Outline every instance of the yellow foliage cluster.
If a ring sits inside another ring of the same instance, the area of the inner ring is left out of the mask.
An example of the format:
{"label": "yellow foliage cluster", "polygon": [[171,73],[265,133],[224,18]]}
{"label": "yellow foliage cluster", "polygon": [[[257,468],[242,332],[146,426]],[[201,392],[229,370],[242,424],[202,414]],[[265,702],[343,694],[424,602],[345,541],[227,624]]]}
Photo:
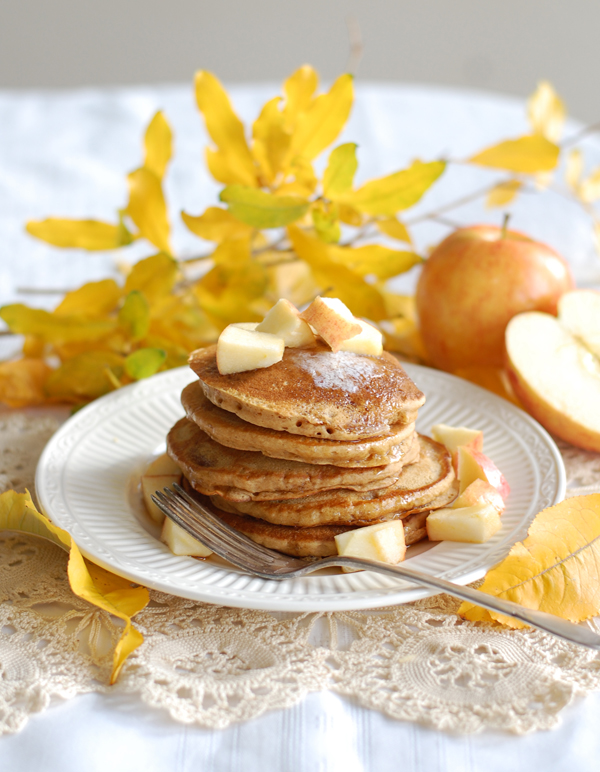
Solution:
{"label": "yellow foliage cluster", "polygon": [[[204,70],[195,75],[195,96],[213,146],[206,149],[206,164],[212,176],[223,185],[218,204],[197,215],[182,212],[183,223],[193,234],[214,244],[201,277],[191,278],[194,261],[179,260],[172,250],[170,219],[163,184],[172,154],[172,131],[162,111],[154,115],[144,135],[144,163],[127,176],[129,196],[126,206],[116,211],[115,221],[49,219],[27,223],[28,233],[55,246],[99,250],[120,249],[143,239],[153,252],[132,267],[122,286],[111,279],[90,283],[68,293],[52,313],[17,303],[0,308],[0,315],[12,333],[26,336],[21,359],[0,363],[0,400],[14,407],[56,401],[83,404],[124,384],[185,363],[189,351],[214,341],[225,325],[237,321],[259,321],[278,298],[285,297],[300,306],[320,293],[338,296],[356,314],[382,326],[388,347],[417,360],[424,356],[416,329],[412,299],[389,292],[385,282],[417,265],[424,258],[415,251],[403,213],[419,202],[448,167],[448,160],[415,161],[408,167],[356,187],[357,145],[347,142],[331,149],[322,178],[318,179],[312,164],[337,138],[349,117],[354,98],[352,77],[344,73],[326,92],[318,93],[318,74],[309,66],[302,66],[283,83],[283,94],[267,101],[249,130],[240,122],[219,79]],[[502,142],[473,155],[467,163],[510,172],[510,178],[490,188],[488,204],[501,206],[512,200],[528,180],[540,184],[556,166],[560,155],[557,140],[564,117],[563,105],[548,84],[542,84],[530,101],[531,134]],[[594,175],[583,182],[575,172],[576,156],[571,156],[571,184],[587,198],[598,185]]]}

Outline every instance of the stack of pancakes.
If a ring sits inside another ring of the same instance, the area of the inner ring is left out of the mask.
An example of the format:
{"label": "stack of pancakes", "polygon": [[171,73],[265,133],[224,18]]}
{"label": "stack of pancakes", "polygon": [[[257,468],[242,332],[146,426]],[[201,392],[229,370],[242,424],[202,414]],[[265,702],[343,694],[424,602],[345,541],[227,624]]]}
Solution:
{"label": "stack of pancakes", "polygon": [[200,379],[184,388],[181,399],[187,416],[173,426],[166,441],[169,454],[182,470],[187,488],[201,495],[203,503],[230,525],[266,546],[294,556],[324,556],[336,554],[335,535],[358,527],[402,518],[407,545],[425,538],[425,520],[430,510],[448,505],[457,495],[451,459],[443,446],[415,432],[416,415],[425,398],[392,355],[385,353],[378,357],[333,351],[321,342],[311,348],[286,348],[282,361],[267,368],[221,376],[216,365],[216,345],[193,352],[189,363]]}

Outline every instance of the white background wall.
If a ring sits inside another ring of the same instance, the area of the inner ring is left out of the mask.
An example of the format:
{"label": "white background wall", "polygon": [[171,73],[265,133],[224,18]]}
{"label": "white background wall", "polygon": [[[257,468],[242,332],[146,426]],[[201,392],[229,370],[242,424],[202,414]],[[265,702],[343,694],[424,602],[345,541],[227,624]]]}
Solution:
{"label": "white background wall", "polygon": [[590,0],[340,0],[96,0],[4,0],[0,5],[0,88],[59,87],[189,81],[197,68],[209,68],[225,81],[280,80],[302,62],[311,62],[327,80],[345,70],[348,56],[347,16],[352,15],[359,23],[365,43],[364,56],[358,74],[360,78],[455,85],[527,96],[540,78],[550,79],[565,98],[571,115],[588,122],[600,120],[600,3]]}

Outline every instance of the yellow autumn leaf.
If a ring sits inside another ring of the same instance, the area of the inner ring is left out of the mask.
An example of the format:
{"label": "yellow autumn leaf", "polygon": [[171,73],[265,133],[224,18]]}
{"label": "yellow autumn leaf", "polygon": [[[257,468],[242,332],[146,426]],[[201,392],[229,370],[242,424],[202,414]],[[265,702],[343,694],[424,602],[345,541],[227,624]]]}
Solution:
{"label": "yellow autumn leaf", "polygon": [[148,126],[144,138],[144,146],[145,154],[144,167],[154,173],[159,180],[163,178],[168,164],[172,156],[172,134],[171,129],[162,111],[158,111],[154,116]]}
{"label": "yellow autumn leaf", "polygon": [[431,186],[444,172],[446,165],[444,161],[423,162],[415,161],[410,167],[387,176],[372,180],[356,190],[347,193],[340,197],[340,201],[366,214],[393,216],[399,211],[410,207],[417,203]]}
{"label": "yellow autumn leaf", "polygon": [[0,316],[6,323],[11,331],[18,334],[31,335],[36,335],[47,342],[54,343],[97,340],[107,335],[115,329],[115,322],[111,320],[91,319],[78,315],[63,316],[54,314],[41,309],[30,308],[23,304],[12,304],[0,308]]}
{"label": "yellow autumn leaf", "polygon": [[267,273],[269,280],[268,298],[271,305],[275,304],[279,298],[286,298],[298,307],[302,306],[314,299],[321,289],[316,283],[310,267],[303,261],[298,259],[282,260],[280,255],[275,264],[267,268]]}
{"label": "yellow autumn leaf", "polygon": [[335,211],[326,208],[316,203],[311,209],[311,215],[315,231],[321,240],[327,243],[335,243],[339,241],[341,234],[341,229],[337,219]]}
{"label": "yellow autumn leaf", "polygon": [[54,314],[62,316],[79,315],[90,317],[102,317],[108,314],[116,308],[122,296],[122,290],[112,278],[98,281],[86,283],[79,288],[67,293],[61,302],[54,310]]}
{"label": "yellow autumn leaf", "polygon": [[308,197],[312,195],[317,187],[318,181],[311,163],[298,155],[290,164],[286,173],[286,182],[277,186],[274,191],[276,195],[285,196],[289,195],[293,196]]}
{"label": "yellow autumn leaf", "polygon": [[219,155],[224,161],[229,171],[235,175],[235,180],[226,180],[226,183],[233,182],[256,187],[258,183],[254,161],[246,140],[243,124],[233,110],[228,95],[220,82],[213,74],[206,71],[198,71],[195,76],[195,94],[198,107],[203,115],[208,133],[218,149]]}
{"label": "yellow autumn leaf", "polygon": [[68,532],[52,524],[50,520],[36,509],[29,492],[20,494],[10,490],[0,494],[0,531],[7,530],[25,533],[45,538],[70,553],[67,574],[72,591],[79,597],[124,621],[125,625],[113,655],[113,666],[110,683],[114,683],[125,660],[143,641],[143,636],[131,625],[131,617],[143,609],[149,603],[149,595],[146,588],[132,585],[130,581],[114,575],[94,564],[86,562]]}
{"label": "yellow autumn leaf", "polygon": [[520,180],[513,179],[498,184],[491,189],[486,198],[486,207],[504,206],[512,202],[516,197],[523,184]]}
{"label": "yellow autumn leaf", "polygon": [[352,188],[354,178],[358,165],[356,154],[357,145],[354,143],[346,143],[339,146],[332,151],[329,157],[328,164],[325,170],[323,178],[323,191],[325,196],[333,200],[340,195],[345,193]]}
{"label": "yellow autumn leaf", "polygon": [[89,401],[107,393],[120,386],[120,379],[123,373],[123,356],[110,351],[88,350],[67,360],[50,374],[45,383],[45,391],[47,396],[59,401],[76,402]]}
{"label": "yellow autumn leaf", "polygon": [[139,235],[167,254],[171,254],[170,237],[170,228],[166,204],[160,180],[153,172],[146,168],[140,168],[128,174],[129,198],[127,209],[127,213],[139,230]]}
{"label": "yellow autumn leaf", "polygon": [[367,283],[352,270],[334,259],[335,251],[340,248],[325,243],[292,225],[288,227],[288,234],[297,255],[309,265],[316,281],[323,291],[328,290],[328,294],[340,298],[355,315],[377,321],[385,318],[386,314],[384,301],[381,292],[374,286]]}
{"label": "yellow autumn leaf", "polygon": [[279,106],[281,101],[281,97],[275,97],[266,103],[262,109],[260,115],[254,123],[252,133],[253,137],[252,152],[259,164],[264,181],[268,184],[273,183],[283,166],[290,144],[291,135],[284,127],[284,118]]}
{"label": "yellow autumn leaf", "polygon": [[42,404],[46,398],[44,387],[45,382],[52,370],[41,358],[24,358],[0,363],[0,402],[5,404],[12,408],[27,407]]}
{"label": "yellow autumn leaf", "polygon": [[355,273],[362,277],[373,275],[382,281],[405,272],[423,260],[416,252],[396,250],[376,244],[356,247],[348,247],[332,246],[329,251],[330,259],[348,267]]}
{"label": "yellow autumn leaf", "polygon": [[297,126],[292,136],[290,148],[290,160],[297,155],[311,161],[333,142],[342,130],[349,116],[354,97],[353,90],[353,79],[351,75],[345,74],[337,79],[328,92],[317,97],[303,113],[299,116]]}
{"label": "yellow autumn leaf", "polygon": [[220,195],[220,200],[228,204],[230,213],[237,219],[255,228],[261,229],[282,227],[301,218],[308,210],[309,202],[302,198],[295,196],[277,196],[260,190],[239,185],[230,185],[223,190]]}
{"label": "yellow autumn leaf", "polygon": [[565,106],[551,84],[547,81],[541,81],[528,101],[527,108],[528,117],[534,134],[538,134],[553,142],[558,142],[561,136],[566,114]]}
{"label": "yellow autumn leaf", "polygon": [[140,380],[152,376],[159,370],[166,360],[166,351],[160,348],[146,347],[137,350],[126,357],[124,364],[125,370],[128,376],[135,380]]}
{"label": "yellow autumn leaf", "polygon": [[303,65],[294,72],[284,83],[284,88],[285,102],[283,112],[286,127],[289,131],[293,130],[299,115],[306,111],[313,100],[313,96],[318,86],[318,76],[315,70],[309,65]]}
{"label": "yellow autumn leaf", "polygon": [[478,153],[470,158],[469,162],[478,165],[520,173],[530,174],[541,172],[551,171],[556,167],[560,152],[558,146],[540,134],[522,136],[517,139],[503,141]]}
{"label": "yellow autumn leaf", "polygon": [[406,226],[395,217],[387,217],[387,218],[376,220],[376,225],[379,230],[386,235],[397,240],[410,244],[412,244],[412,240],[409,232]]}
{"label": "yellow autumn leaf", "polygon": [[338,214],[340,221],[348,225],[355,227],[359,227],[363,224],[364,216],[357,210],[352,207],[337,201]]}
{"label": "yellow autumn leaf", "polygon": [[125,280],[125,293],[129,293],[135,290],[141,291],[151,305],[159,299],[169,295],[175,284],[178,273],[177,262],[171,257],[164,253],[158,253],[142,260],[135,264]]}
{"label": "yellow autumn leaf", "polygon": [[581,151],[578,147],[570,151],[567,156],[565,175],[567,183],[572,190],[577,193],[579,189],[579,185],[583,171],[583,156]]}
{"label": "yellow autumn leaf", "polygon": [[228,210],[217,207],[208,207],[202,215],[194,216],[182,212],[182,219],[189,230],[196,235],[203,239],[219,243],[225,240],[246,237],[253,231],[252,227],[241,222],[231,214]]}
{"label": "yellow autumn leaf", "polygon": [[[513,601],[527,608],[536,609],[553,614],[576,623],[596,615],[600,610],[600,493],[568,499],[539,513],[530,526],[525,540],[514,545],[505,559],[487,573],[480,590],[494,596]],[[469,603],[463,603],[459,610],[460,615],[471,620],[497,620],[511,627],[523,627],[522,623],[499,614],[481,609]]]}
{"label": "yellow autumn leaf", "polygon": [[40,221],[29,221],[26,225],[26,229],[29,234],[52,245],[63,248],[77,248],[92,251],[115,249],[131,243],[134,237],[121,224],[117,225],[91,219],[79,220],[51,218]]}

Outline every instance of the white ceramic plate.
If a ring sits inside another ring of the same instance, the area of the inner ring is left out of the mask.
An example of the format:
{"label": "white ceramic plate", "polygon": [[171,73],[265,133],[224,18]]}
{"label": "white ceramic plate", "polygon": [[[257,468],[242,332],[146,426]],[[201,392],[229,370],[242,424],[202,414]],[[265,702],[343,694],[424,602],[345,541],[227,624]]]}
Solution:
{"label": "white ceramic plate", "polygon": [[[196,376],[187,368],[177,369],[137,383],[99,399],[75,415],[55,434],[41,456],[36,475],[36,489],[41,505],[54,522],[71,533],[84,555],[108,569],[145,586],[186,598],[230,606],[281,611],[324,611],[370,608],[407,602],[432,594],[426,590],[371,572],[344,574],[333,570],[298,579],[275,581],[252,577],[214,557],[205,561],[175,556],[158,539],[158,529],[145,514],[139,491],[139,476],[151,457],[164,451],[164,438],[171,425],[184,414],[178,398],[183,387]],[[471,384],[444,373],[409,364],[406,370],[428,397],[416,423],[420,432],[428,433],[432,424],[441,422],[478,428],[484,431],[484,450],[505,474],[511,489],[501,531],[484,545],[445,542],[434,545],[424,542],[410,549],[408,561],[412,567],[463,584],[476,580],[504,556],[513,543],[523,538],[534,515],[542,509],[563,499],[565,490],[565,472],[559,452],[548,434],[531,418],[507,402]]]}

